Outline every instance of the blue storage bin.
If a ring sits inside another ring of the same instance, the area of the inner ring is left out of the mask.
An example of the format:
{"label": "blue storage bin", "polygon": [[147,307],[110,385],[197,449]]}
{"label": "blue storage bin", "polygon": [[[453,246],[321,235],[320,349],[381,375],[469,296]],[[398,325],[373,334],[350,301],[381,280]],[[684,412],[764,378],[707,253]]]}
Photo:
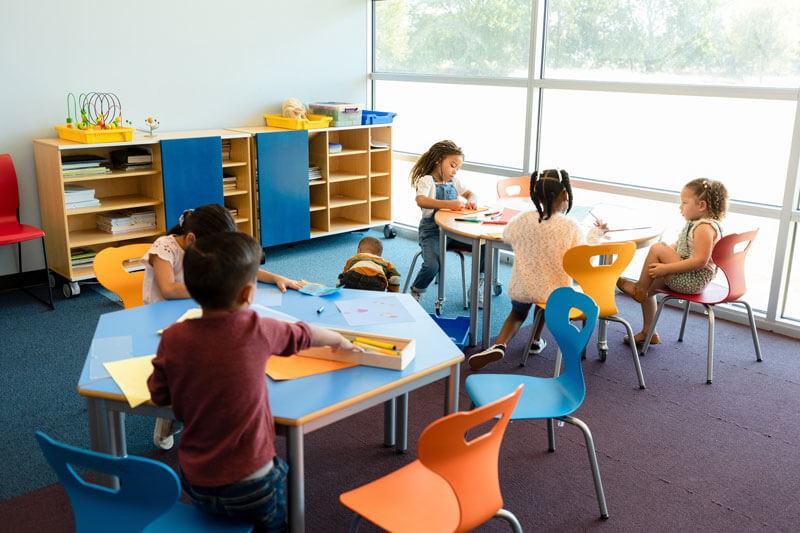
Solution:
{"label": "blue storage bin", "polygon": [[450,338],[457,346],[463,350],[468,343],[470,330],[470,321],[469,316],[460,316],[453,318],[447,318],[438,316],[434,314],[430,314],[431,317],[437,324]]}
{"label": "blue storage bin", "polygon": [[367,110],[363,110],[361,117],[362,125],[381,124],[387,124],[392,123],[396,113]]}

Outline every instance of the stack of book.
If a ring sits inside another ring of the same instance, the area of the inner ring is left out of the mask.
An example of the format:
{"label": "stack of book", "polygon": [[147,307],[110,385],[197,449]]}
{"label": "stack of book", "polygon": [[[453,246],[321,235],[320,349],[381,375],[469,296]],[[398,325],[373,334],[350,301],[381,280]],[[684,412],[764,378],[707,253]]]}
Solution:
{"label": "stack of book", "polygon": [[236,218],[238,215],[238,208],[234,207],[226,206],[226,208],[231,215],[232,217]]}
{"label": "stack of book", "polygon": [[100,202],[99,199],[95,198],[95,190],[84,186],[72,184],[65,184],[64,189],[65,205],[66,209],[75,209],[87,207],[99,206]]}
{"label": "stack of book", "polygon": [[114,234],[121,234],[142,231],[151,230],[156,228],[156,218],[154,209],[146,210],[119,210],[96,214],[96,227],[102,231]]}
{"label": "stack of book", "polygon": [[81,154],[77,155],[62,155],[62,175],[66,177],[82,175],[86,175],[103,174],[111,172],[109,166],[109,160],[97,155],[89,154]]}
{"label": "stack of book", "polygon": [[122,170],[142,170],[152,168],[153,157],[150,151],[141,147],[130,147],[125,149],[117,150],[110,152],[111,158],[114,168]]}
{"label": "stack of book", "polygon": [[87,266],[91,266],[93,262],[95,256],[97,252],[89,249],[76,248],[71,250],[71,264],[72,268]]}
{"label": "stack of book", "polygon": [[228,139],[222,139],[222,160],[227,161],[231,159],[231,141]]}
{"label": "stack of book", "polygon": [[309,169],[308,173],[309,177],[309,181],[317,180],[322,178],[320,167],[316,166],[309,166]]}
{"label": "stack of book", "polygon": [[232,190],[236,190],[237,184],[236,176],[223,175],[223,190],[226,191]]}
{"label": "stack of book", "polygon": [[341,153],[343,148],[341,143],[329,143],[329,153]]}

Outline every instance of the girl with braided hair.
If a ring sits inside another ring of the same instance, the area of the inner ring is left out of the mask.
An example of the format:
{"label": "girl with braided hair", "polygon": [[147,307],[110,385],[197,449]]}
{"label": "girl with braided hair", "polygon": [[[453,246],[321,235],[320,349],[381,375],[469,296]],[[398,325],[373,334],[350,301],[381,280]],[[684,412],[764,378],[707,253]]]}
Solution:
{"label": "girl with braided hair", "polygon": [[[467,362],[473,370],[477,370],[504,357],[507,343],[512,339],[526,319],[532,306],[540,302],[545,302],[552,291],[557,288],[570,285],[572,280],[564,270],[562,261],[565,251],[585,241],[583,231],[577,221],[566,216],[573,204],[573,195],[568,174],[565,170],[550,169],[535,173],[531,175],[530,195],[537,211],[522,211],[508,223],[503,232],[503,241],[512,245],[515,257],[508,289],[512,307],[493,346],[470,357]],[[539,354],[547,343],[541,335],[545,320],[540,320],[529,353]],[[602,235],[606,225],[598,220],[590,233],[597,232]]]}
{"label": "girl with braided hair", "polygon": [[[676,242],[671,245],[661,242],[652,245],[644,262],[640,277],[636,282],[620,278],[617,284],[618,288],[641,304],[643,320],[642,330],[634,336],[636,343],[643,343],[655,315],[657,304],[655,296],[657,290],[667,286],[672,291],[689,294],[699,294],[712,280],[716,272],[716,267],[711,258],[713,247],[722,236],[721,220],[726,216],[728,201],[728,191],[721,182],[709,179],[699,178],[691,181],[684,186],[680,194],[680,211],[686,222]],[[654,333],[649,344],[660,344],[659,336]]]}
{"label": "girl with braided hair", "polygon": [[[421,208],[422,214],[419,225],[418,238],[422,253],[423,265],[411,286],[411,294],[416,300],[420,298],[439,271],[439,228],[434,219],[435,212],[439,209],[459,210],[465,208],[474,209],[477,204],[476,196],[462,184],[456,176],[464,161],[463,151],[453,141],[444,140],[434,143],[417,161],[411,171],[411,185],[416,189],[416,203]],[[481,260],[481,272],[484,264]]]}

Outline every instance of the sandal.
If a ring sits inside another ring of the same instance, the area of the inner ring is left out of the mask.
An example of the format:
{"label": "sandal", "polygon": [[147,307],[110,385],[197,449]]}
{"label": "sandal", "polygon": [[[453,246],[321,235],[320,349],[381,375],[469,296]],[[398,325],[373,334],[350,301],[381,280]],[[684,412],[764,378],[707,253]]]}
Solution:
{"label": "sandal", "polygon": [[618,289],[627,295],[632,297],[637,303],[642,303],[647,300],[648,296],[646,292],[634,282],[623,278],[619,278],[616,285]]}
{"label": "sandal", "polygon": [[[652,336],[650,341],[650,345],[655,345],[660,344],[660,337],[655,331]],[[645,341],[645,336],[640,340],[634,336],[635,341],[638,346],[642,346]],[[626,334],[623,339],[626,344],[630,344],[630,337]]]}

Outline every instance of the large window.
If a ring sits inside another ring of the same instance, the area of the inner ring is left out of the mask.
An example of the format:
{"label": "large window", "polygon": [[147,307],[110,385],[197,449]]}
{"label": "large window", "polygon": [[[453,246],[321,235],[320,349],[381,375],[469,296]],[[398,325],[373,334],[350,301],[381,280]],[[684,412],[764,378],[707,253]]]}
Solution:
{"label": "large window", "polygon": [[[759,227],[759,234],[748,258],[748,299],[771,328],[800,335],[800,276],[793,267],[800,262],[796,225],[800,223],[798,173],[800,155],[800,2],[794,0],[667,0],[640,2],[625,0],[541,0],[445,1],[382,0],[374,3],[373,106],[398,112],[394,130],[399,188],[408,194],[409,186],[403,179],[414,159],[436,140],[451,137],[466,149],[464,179],[483,196],[489,195],[498,176],[525,174],[536,168],[562,167],[575,176],[578,203],[635,204],[664,223],[666,240],[681,221],[676,205],[681,186],[693,177],[708,176],[725,182],[733,199],[724,227],[729,232]],[[413,195],[398,195],[395,211],[404,222],[416,223]],[[641,252],[629,275],[640,268]]]}

